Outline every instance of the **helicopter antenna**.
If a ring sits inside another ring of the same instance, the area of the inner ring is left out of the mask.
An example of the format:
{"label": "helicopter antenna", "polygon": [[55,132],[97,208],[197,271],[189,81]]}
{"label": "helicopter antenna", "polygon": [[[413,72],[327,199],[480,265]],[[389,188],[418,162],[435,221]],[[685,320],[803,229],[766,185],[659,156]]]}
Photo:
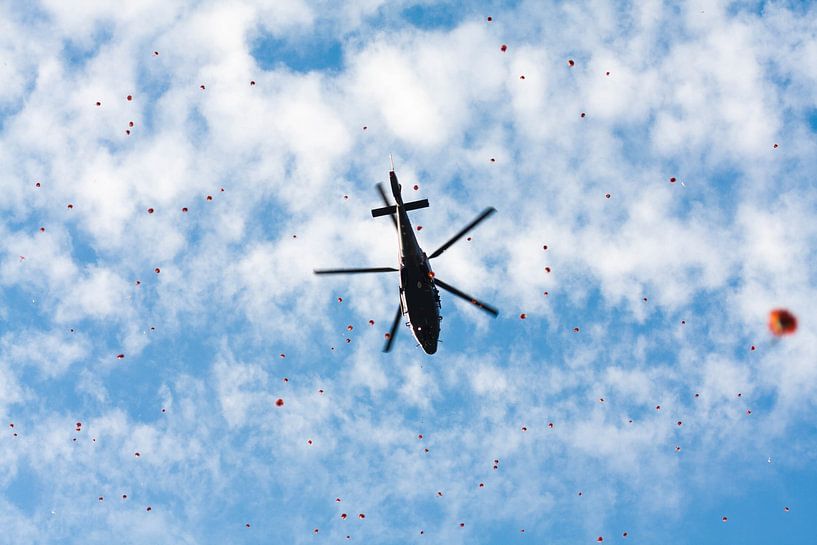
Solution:
{"label": "helicopter antenna", "polygon": [[392,154],[390,153],[389,155],[391,167],[391,168],[392,173],[395,169],[394,168],[394,164]]}

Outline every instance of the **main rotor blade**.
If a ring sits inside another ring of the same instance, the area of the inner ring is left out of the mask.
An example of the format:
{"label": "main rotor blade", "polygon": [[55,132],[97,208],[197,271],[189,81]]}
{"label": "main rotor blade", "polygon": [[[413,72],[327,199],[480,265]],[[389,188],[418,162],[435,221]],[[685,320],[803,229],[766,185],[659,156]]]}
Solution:
{"label": "main rotor blade", "polygon": [[434,280],[434,284],[467,301],[492,315],[495,319],[498,315],[498,311],[493,307],[480,301],[435,277]]}
{"label": "main rotor blade", "polygon": [[[382,183],[377,183],[376,188],[380,195],[385,206],[391,206],[388,200],[387,195],[385,191]],[[397,228],[397,223],[395,215],[390,215],[392,222],[396,230]]]}
{"label": "main rotor blade", "polygon": [[478,217],[466,226],[448,241],[428,257],[430,259],[437,257],[441,254],[477,225],[496,211],[494,207],[489,207],[482,212]]}
{"label": "main rotor blade", "polygon": [[402,307],[398,305],[398,309],[393,322],[384,347],[382,352],[389,352],[391,348],[393,341],[398,330],[399,324],[402,318]]}
{"label": "main rotor blade", "polygon": [[356,268],[334,269],[314,269],[313,272],[318,275],[329,274],[347,274],[368,273],[397,272],[397,269],[389,267],[380,267],[376,268]]}

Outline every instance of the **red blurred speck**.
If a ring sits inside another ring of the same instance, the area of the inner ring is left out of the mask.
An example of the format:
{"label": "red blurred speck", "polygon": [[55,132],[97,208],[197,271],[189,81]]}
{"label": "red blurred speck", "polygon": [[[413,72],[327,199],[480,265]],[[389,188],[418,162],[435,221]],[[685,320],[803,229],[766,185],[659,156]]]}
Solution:
{"label": "red blurred speck", "polygon": [[39,230],[41,232],[45,232],[45,227],[40,227]]}
{"label": "red blurred speck", "polygon": [[575,64],[574,60],[569,58],[567,62],[569,67],[573,67]]}
{"label": "red blurred speck", "polygon": [[608,70],[605,75],[608,76],[610,76],[610,72]]}
{"label": "red blurred speck", "polygon": [[660,410],[661,408],[660,404],[659,406],[658,404],[656,407],[656,410]]}
{"label": "red blurred speck", "polygon": [[681,324],[684,325],[686,324],[685,320],[681,320]]}
{"label": "red blurred speck", "polygon": [[140,452],[136,451],[138,452],[134,452],[134,456],[136,457],[140,457],[140,455],[141,457]]}
{"label": "red blurred speck", "polygon": [[552,272],[551,271],[551,268],[548,266],[545,267],[545,272],[548,273]]}
{"label": "red blurred speck", "polygon": [[472,239],[472,237],[468,236],[466,240],[470,242]]}
{"label": "red blurred speck", "polygon": [[495,158],[491,157],[493,158],[490,158],[490,162],[494,163],[495,162],[496,162]]}
{"label": "red blurred speck", "polygon": [[751,345],[750,350],[750,351],[754,351],[756,350],[756,346],[755,345]]}
{"label": "red blurred speck", "polygon": [[604,537],[600,536],[597,538],[597,542],[603,542],[603,538]]}
{"label": "red blurred speck", "polygon": [[205,90],[205,85],[203,84],[201,84],[200,87],[201,90]]}
{"label": "red blurred speck", "polygon": [[279,357],[282,359],[285,359],[286,358],[286,354],[285,353],[281,353],[280,355],[279,353]]}
{"label": "red blurred speck", "polygon": [[423,434],[419,434],[418,437],[418,439],[422,440],[423,438]]}
{"label": "red blurred speck", "polygon": [[683,422],[682,424],[682,421],[678,420],[680,421],[677,421],[677,425],[680,426],[682,426]]}
{"label": "red blurred speck", "polygon": [[124,359],[125,355],[123,354],[118,354],[115,358],[121,360]]}
{"label": "red blurred speck", "polygon": [[628,532],[626,531],[624,531],[622,535],[623,537],[627,537],[628,536]]}
{"label": "red blurred speck", "polygon": [[351,331],[353,330],[353,326],[350,324],[351,325],[347,325],[347,331]]}
{"label": "red blurred speck", "polygon": [[101,106],[101,102],[99,101],[97,101],[96,104],[97,107]]}
{"label": "red blurred speck", "polygon": [[527,316],[525,313],[521,313],[519,317],[519,318],[524,320],[525,318],[526,320]]}
{"label": "red blurred speck", "polygon": [[318,534],[319,533],[319,529],[317,528],[316,527],[313,531],[314,534]]}
{"label": "red blurred speck", "polygon": [[186,207],[182,207],[181,210],[183,213],[187,213],[188,212],[188,208]]}
{"label": "red blurred speck", "polygon": [[752,411],[749,409],[747,409],[746,413],[747,415],[751,415]]}
{"label": "red blurred speck", "polygon": [[35,187],[38,188],[42,187],[41,186],[41,184],[39,181],[35,183]]}
{"label": "red blurred speck", "polygon": [[606,193],[605,196],[607,199],[611,198],[611,194],[610,193]]}
{"label": "red blurred speck", "polygon": [[460,522],[462,523],[459,524],[460,528],[464,528],[464,523]]}
{"label": "red blurred speck", "polygon": [[343,500],[341,498],[337,497],[335,501],[338,503],[339,503]]}
{"label": "red blurred speck", "polygon": [[543,250],[547,251],[548,249],[548,245],[543,245]]}
{"label": "red blurred speck", "polygon": [[374,320],[371,320],[371,318],[368,322],[370,326],[373,326],[375,324]]}
{"label": "red blurred speck", "polygon": [[250,83],[251,86],[255,86],[256,84],[257,83],[253,80],[251,80]]}
{"label": "red blurred speck", "polygon": [[484,486],[484,483],[479,483],[479,488],[484,488],[485,484]]}
{"label": "red blurred speck", "polygon": [[773,146],[774,149],[777,149],[779,147],[777,143],[776,142]]}
{"label": "red blurred speck", "polygon": [[500,48],[501,52],[506,52],[508,48],[506,44],[502,44]]}
{"label": "red blurred speck", "polygon": [[134,122],[133,121],[129,121],[129,127],[133,127],[134,126]]}
{"label": "red blurred speck", "polygon": [[727,522],[727,520],[728,520],[726,516],[723,516],[722,518],[722,522]]}
{"label": "red blurred speck", "polygon": [[153,56],[159,56],[159,52],[157,51],[153,51]]}
{"label": "red blurred speck", "polygon": [[790,510],[790,508],[786,506],[785,508],[784,506],[784,512],[789,512]]}
{"label": "red blurred speck", "polygon": [[420,225],[419,224],[416,228],[417,232],[418,231],[422,230],[423,227]]}
{"label": "red blurred speck", "polygon": [[670,183],[674,183],[676,182],[676,178],[674,177],[672,177],[669,179]]}
{"label": "red blurred speck", "polygon": [[148,512],[152,511],[152,507],[151,506],[147,506],[146,509],[147,513]]}
{"label": "red blurred speck", "polygon": [[581,112],[580,116],[581,118],[585,118],[586,114],[585,112]]}
{"label": "red blurred speck", "polygon": [[387,339],[389,339],[391,337],[390,333],[385,333],[384,337]]}
{"label": "red blurred speck", "polygon": [[416,191],[419,190],[419,185],[415,184],[412,189]]}
{"label": "red blurred speck", "polygon": [[127,95],[127,98],[126,96],[127,101],[132,101],[132,95]]}
{"label": "red blurred speck", "polygon": [[364,513],[360,513],[358,516],[358,518],[362,520],[363,519],[365,519],[366,515]]}
{"label": "red blurred speck", "polygon": [[68,203],[67,208],[69,209],[73,209],[73,205],[72,203]]}
{"label": "red blurred speck", "polygon": [[574,333],[579,333],[580,329],[578,327],[574,327],[573,330]]}
{"label": "red blurred speck", "polygon": [[153,214],[154,212],[154,208],[148,208],[147,211],[149,214]]}
{"label": "red blurred speck", "polygon": [[275,403],[276,405],[276,406],[280,407],[284,405],[284,400],[280,398],[278,398]]}
{"label": "red blurred speck", "polygon": [[212,201],[213,199],[212,195],[207,195],[206,200],[208,201]]}
{"label": "red blurred speck", "polygon": [[250,523],[245,523],[245,527],[248,528],[252,527],[251,526]]}
{"label": "red blurred speck", "polygon": [[527,431],[527,427],[526,426],[522,426],[524,427],[521,427],[521,431],[525,432]]}
{"label": "red blurred speck", "polygon": [[520,79],[523,80],[525,79],[525,76],[524,75],[520,75]]}
{"label": "red blurred speck", "polygon": [[554,424],[551,422],[548,423],[548,428],[552,429],[554,428]]}
{"label": "red blurred speck", "polygon": [[342,297],[338,297],[337,299],[338,303],[342,303],[343,300]]}
{"label": "red blurred speck", "polygon": [[493,20],[492,16],[489,16],[485,19],[489,22],[492,22]]}
{"label": "red blurred speck", "polygon": [[308,439],[307,442],[308,445],[312,445],[313,443],[314,442],[310,439]]}
{"label": "red blurred speck", "polygon": [[342,513],[340,516],[340,517],[342,520],[346,520],[347,516],[347,514],[346,513]]}
{"label": "red blurred speck", "polygon": [[158,274],[161,272],[160,268],[156,267],[154,270],[155,273]]}
{"label": "red blurred speck", "polygon": [[348,198],[348,195],[344,195],[343,198],[344,200],[348,200],[349,196]]}

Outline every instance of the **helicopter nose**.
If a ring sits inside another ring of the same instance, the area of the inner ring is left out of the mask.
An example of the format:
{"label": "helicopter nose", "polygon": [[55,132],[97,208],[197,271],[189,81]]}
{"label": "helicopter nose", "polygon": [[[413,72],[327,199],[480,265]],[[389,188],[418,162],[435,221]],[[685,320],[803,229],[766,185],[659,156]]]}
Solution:
{"label": "helicopter nose", "polygon": [[430,355],[436,353],[437,349],[437,342],[431,342],[431,341],[423,344],[423,348],[426,353]]}

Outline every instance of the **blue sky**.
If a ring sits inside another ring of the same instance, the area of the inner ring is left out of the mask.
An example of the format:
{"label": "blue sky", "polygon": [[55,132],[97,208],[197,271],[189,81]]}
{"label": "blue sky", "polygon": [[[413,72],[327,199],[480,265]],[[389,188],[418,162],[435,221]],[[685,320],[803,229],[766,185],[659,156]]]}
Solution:
{"label": "blue sky", "polygon": [[[305,543],[575,543],[803,543],[817,532],[814,414],[817,384],[815,317],[817,13],[808,4],[758,3],[450,2],[274,2],[131,2],[126,6],[45,0],[34,4],[0,3],[0,328],[0,524],[0,543]],[[500,308],[496,321],[442,291],[442,345],[427,357],[403,327],[390,354],[379,351],[398,303],[396,275],[316,278],[312,269],[339,266],[395,266],[396,242],[389,220],[368,213],[380,204],[373,186],[388,177],[389,153],[409,198],[429,198],[430,208],[411,212],[419,242],[430,253],[489,205],[499,212],[432,263],[438,277]],[[766,324],[774,308],[789,308],[800,320],[796,334],[774,339]]]}

